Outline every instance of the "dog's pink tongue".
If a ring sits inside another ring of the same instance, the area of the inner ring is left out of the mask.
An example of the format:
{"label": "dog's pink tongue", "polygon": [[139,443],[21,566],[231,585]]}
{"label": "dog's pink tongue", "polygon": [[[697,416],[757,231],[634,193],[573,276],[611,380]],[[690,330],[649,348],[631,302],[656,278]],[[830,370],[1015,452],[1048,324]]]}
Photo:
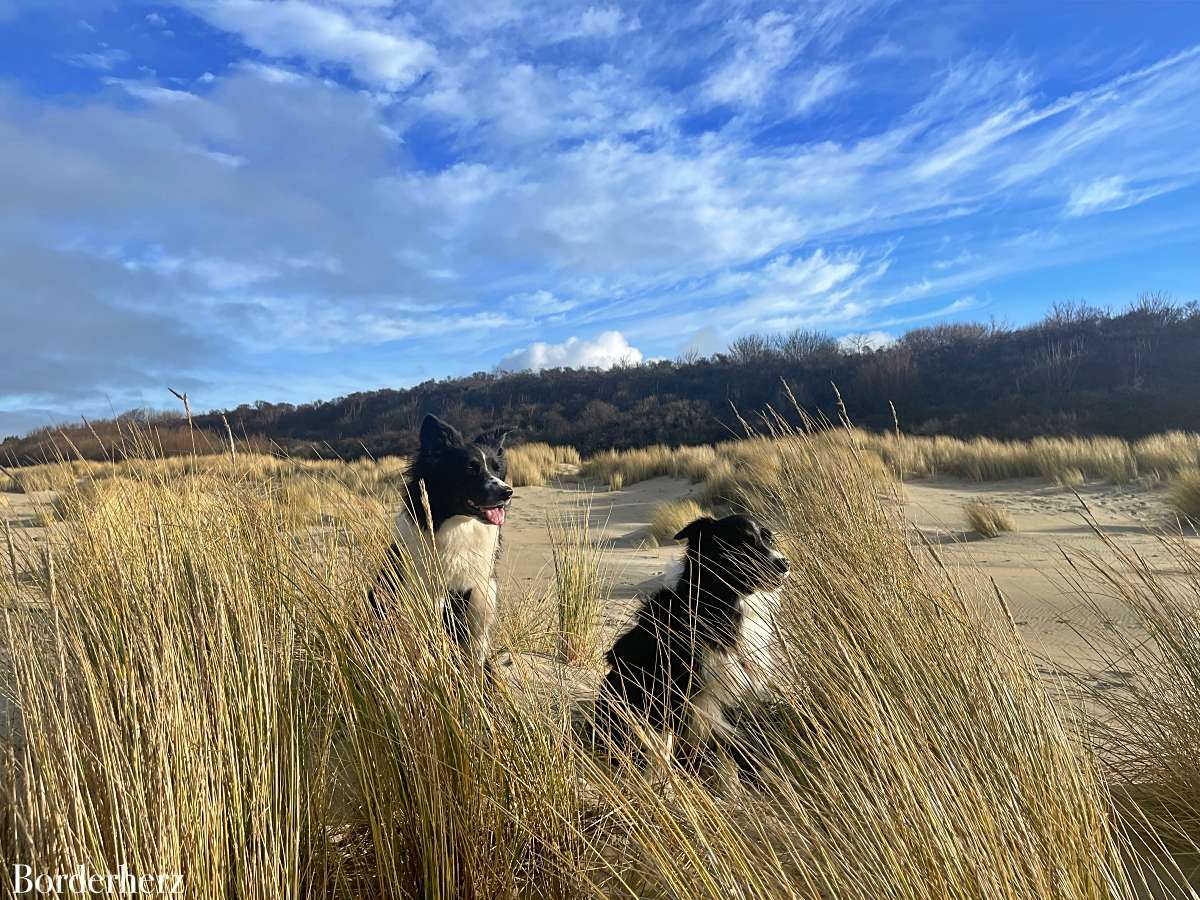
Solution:
{"label": "dog's pink tongue", "polygon": [[483,512],[484,516],[489,523],[498,526],[502,525],[505,520],[506,511],[503,506],[484,509]]}

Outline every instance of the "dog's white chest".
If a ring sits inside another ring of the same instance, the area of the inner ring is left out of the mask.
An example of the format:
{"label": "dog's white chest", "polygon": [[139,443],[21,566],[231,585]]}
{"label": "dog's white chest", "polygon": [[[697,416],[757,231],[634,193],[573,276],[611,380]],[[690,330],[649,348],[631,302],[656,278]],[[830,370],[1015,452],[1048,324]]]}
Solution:
{"label": "dog's white chest", "polygon": [[408,516],[402,513],[396,523],[397,536],[404,546],[415,567],[427,577],[443,580],[447,590],[463,592],[474,589],[489,589],[499,548],[500,528],[467,516],[453,516],[441,524],[431,541],[425,533],[418,529]]}
{"label": "dog's white chest", "polygon": [[725,732],[730,730],[723,711],[741,699],[763,690],[770,680],[774,669],[774,629],[775,613],[779,603],[779,592],[756,592],[742,598],[742,619],[734,651],[727,651],[715,648],[706,648],[700,661],[700,673],[703,686],[691,699],[697,719],[695,726],[707,732]]}
{"label": "dog's white chest", "polygon": [[466,635],[465,648],[481,664],[485,662],[489,652],[490,634],[496,618],[497,602],[497,587],[494,570],[499,548],[500,528],[466,516],[451,517],[437,529],[432,540],[402,512],[397,521],[397,539],[404,546],[406,554],[419,583],[432,593],[439,615],[446,614],[448,594],[461,594],[469,597],[466,605],[455,612]]}
{"label": "dog's white chest", "polygon": [[763,591],[748,595],[743,600],[743,613],[738,644],[742,663],[747,670],[752,682],[760,686],[769,679],[775,667],[776,617],[780,602],[780,591]]}
{"label": "dog's white chest", "polygon": [[499,545],[500,528],[467,516],[455,516],[443,523],[435,535],[435,542],[448,586],[451,590],[466,590],[491,581]]}

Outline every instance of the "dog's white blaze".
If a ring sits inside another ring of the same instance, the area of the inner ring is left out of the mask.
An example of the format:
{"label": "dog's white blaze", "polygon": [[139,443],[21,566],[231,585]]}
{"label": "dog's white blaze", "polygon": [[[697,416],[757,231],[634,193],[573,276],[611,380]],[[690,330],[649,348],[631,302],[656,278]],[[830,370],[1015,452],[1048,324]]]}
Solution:
{"label": "dog's white blaze", "polygon": [[484,473],[490,476],[489,485],[491,486],[510,487],[505,481],[494,474],[490,469],[486,453],[481,450],[476,450],[479,454],[482,467]]}
{"label": "dog's white blaze", "polygon": [[[453,516],[446,520],[435,533],[432,548],[428,539],[405,512],[401,512],[396,521],[396,534],[405,549],[419,583],[426,585],[443,584],[448,591],[470,593],[465,622],[470,644],[469,650],[481,663],[486,659],[490,634],[496,618],[498,592],[494,572],[501,529],[468,516]],[[444,596],[438,598],[438,615],[442,614],[446,600]]]}

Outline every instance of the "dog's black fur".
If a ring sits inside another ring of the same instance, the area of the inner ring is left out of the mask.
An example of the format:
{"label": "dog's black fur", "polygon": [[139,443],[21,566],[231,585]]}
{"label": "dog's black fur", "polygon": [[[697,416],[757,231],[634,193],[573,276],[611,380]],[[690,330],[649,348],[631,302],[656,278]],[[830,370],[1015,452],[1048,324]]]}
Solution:
{"label": "dog's black fur", "polygon": [[486,431],[467,442],[456,428],[429,414],[422,423],[419,450],[407,472],[406,501],[397,518],[397,539],[389,548],[387,561],[368,596],[372,607],[381,618],[388,614],[387,596],[398,591],[406,565],[432,545],[440,557],[440,567],[447,580],[448,595],[442,606],[444,624],[453,641],[486,662],[496,604],[494,570],[500,547],[500,531],[514,490],[504,481],[507,471],[504,442],[512,428],[500,427]]}
{"label": "dog's black fur", "polygon": [[756,686],[746,657],[763,649],[747,646],[747,616],[770,618],[773,610],[747,607],[771,604],[788,571],[787,559],[776,549],[772,534],[754,519],[743,515],[733,515],[717,520],[703,516],[682,529],[674,538],[688,541],[679,578],[644,600],[631,629],[621,635],[607,655],[610,669],[602,685],[597,707],[599,728],[612,745],[628,749],[629,723],[639,720],[660,734],[674,734],[682,738],[675,744],[676,757],[686,760],[704,749],[703,744],[726,737],[731,730],[727,716],[730,705]]}

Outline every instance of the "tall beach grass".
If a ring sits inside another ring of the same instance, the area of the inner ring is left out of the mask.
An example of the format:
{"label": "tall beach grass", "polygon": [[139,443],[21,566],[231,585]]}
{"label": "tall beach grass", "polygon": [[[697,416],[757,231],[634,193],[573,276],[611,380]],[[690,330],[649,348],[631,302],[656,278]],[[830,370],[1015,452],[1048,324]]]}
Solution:
{"label": "tall beach grass", "polygon": [[[880,478],[879,456],[848,433],[801,433],[779,426],[725,461],[753,470],[737,479],[737,503],[774,524],[794,567],[779,616],[772,694],[742,713],[760,760],[758,783],[712,786],[679,769],[613,769],[573,741],[569,710],[579,697],[522,691],[504,675],[490,688],[459,662],[436,617],[437,583],[406,588],[384,622],[366,613],[364,598],[387,543],[387,518],[329,490],[339,528],[312,528],[274,478],[240,475],[232,459],[163,479],[146,468],[114,481],[114,497],[81,496],[72,515],[49,529],[56,560],[55,590],[5,614],[3,637],[12,661],[4,689],[16,709],[0,769],[0,854],[44,871],[107,871],[180,872],[190,898],[581,898],[616,897],[1094,900],[1136,896],[1124,863],[1130,856],[1094,758],[1049,698],[998,597],[981,602],[926,550],[914,548]],[[576,638],[610,598],[595,576],[600,543],[587,517],[574,512],[552,530],[560,604],[568,660],[592,654],[596,637]],[[520,655],[526,632],[515,627],[507,637]],[[318,492],[339,479],[313,479]]]}

